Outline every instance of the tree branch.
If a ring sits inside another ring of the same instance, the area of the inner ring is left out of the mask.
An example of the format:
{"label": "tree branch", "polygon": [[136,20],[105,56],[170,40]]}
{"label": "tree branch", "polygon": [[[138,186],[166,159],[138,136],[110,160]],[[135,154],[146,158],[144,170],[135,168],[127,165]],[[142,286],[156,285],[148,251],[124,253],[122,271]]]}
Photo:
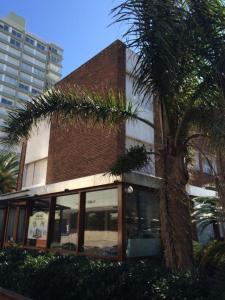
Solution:
{"label": "tree branch", "polygon": [[202,134],[194,134],[190,136],[185,140],[184,144],[185,143],[186,144],[192,139],[198,138],[201,137],[208,138],[209,136]]}

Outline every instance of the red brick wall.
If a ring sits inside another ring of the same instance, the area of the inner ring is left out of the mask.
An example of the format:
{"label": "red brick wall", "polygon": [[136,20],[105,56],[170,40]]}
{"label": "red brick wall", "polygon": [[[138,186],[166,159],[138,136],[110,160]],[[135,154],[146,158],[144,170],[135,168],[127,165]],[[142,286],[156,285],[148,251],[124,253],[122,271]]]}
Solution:
{"label": "red brick wall", "polygon": [[22,189],[23,174],[25,161],[26,149],[27,145],[25,141],[22,145],[21,153],[20,157],[19,172],[18,171],[17,185],[16,190],[18,191]]}
{"label": "red brick wall", "polygon": [[[83,124],[66,128],[59,127],[53,123],[51,127],[49,149],[47,176],[47,183],[53,183],[95,174],[106,172],[122,151],[124,151],[125,143],[125,131],[123,126],[119,130],[110,131],[109,129],[89,128]],[[60,86],[77,84],[88,89],[101,91],[103,90],[112,89],[116,92],[125,93],[125,45],[119,41],[116,41],[82,66],[70,74],[60,82]]]}

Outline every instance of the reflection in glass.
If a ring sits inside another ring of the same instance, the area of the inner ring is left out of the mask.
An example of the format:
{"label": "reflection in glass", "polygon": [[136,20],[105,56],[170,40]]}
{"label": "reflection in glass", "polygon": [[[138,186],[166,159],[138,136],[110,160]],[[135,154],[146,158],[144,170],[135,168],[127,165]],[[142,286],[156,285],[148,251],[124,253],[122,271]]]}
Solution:
{"label": "reflection in glass", "polygon": [[150,191],[134,190],[134,192],[130,194],[126,194],[126,214],[125,218],[126,226],[127,256],[146,256],[157,255],[160,251],[160,236],[159,213],[159,199],[157,191]]}
{"label": "reflection in glass", "polygon": [[20,207],[19,214],[18,226],[17,231],[17,237],[16,242],[21,243],[23,243],[24,238],[25,226],[26,209],[25,207]]}
{"label": "reflection in glass", "polygon": [[16,208],[9,208],[8,219],[7,227],[6,240],[7,242],[11,242],[14,241],[14,226],[16,218]]}
{"label": "reflection in glass", "polygon": [[117,255],[118,235],[118,210],[117,189],[109,189],[104,191],[86,192],[85,222],[84,243],[84,252],[86,252],[97,255],[113,256]]}
{"label": "reflection in glass", "polygon": [[56,201],[55,216],[54,221],[53,240],[51,244],[51,248],[59,248],[69,250],[77,250],[77,220],[79,205],[79,197],[76,193],[72,195],[57,197]]}
{"label": "reflection in glass", "polygon": [[49,218],[49,200],[37,200],[32,203],[32,207],[31,214],[29,218],[28,234],[27,239],[27,243],[29,246],[33,246],[43,248],[47,247],[48,224]]}
{"label": "reflection in glass", "polygon": [[3,233],[4,229],[4,221],[5,213],[5,209],[1,208],[0,209],[0,243],[2,242],[4,231]]}

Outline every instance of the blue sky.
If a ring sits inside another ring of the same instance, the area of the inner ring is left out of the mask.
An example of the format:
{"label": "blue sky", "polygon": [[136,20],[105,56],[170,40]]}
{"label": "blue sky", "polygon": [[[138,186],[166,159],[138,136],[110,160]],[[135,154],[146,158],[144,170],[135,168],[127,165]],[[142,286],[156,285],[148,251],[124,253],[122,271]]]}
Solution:
{"label": "blue sky", "polygon": [[110,10],[120,2],[119,0],[0,0],[0,17],[4,17],[8,12],[12,11],[22,16],[26,19],[26,23],[27,30],[45,40],[54,42],[64,49],[63,76],[67,75],[80,65],[97,53],[116,39],[122,37],[122,27],[118,25],[108,26],[112,21],[110,14]]}

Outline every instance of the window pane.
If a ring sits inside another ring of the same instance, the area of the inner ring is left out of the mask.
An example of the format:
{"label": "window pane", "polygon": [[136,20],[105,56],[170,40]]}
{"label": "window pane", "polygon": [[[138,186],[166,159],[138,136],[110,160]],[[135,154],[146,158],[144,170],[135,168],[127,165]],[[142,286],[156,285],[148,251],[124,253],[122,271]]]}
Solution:
{"label": "window pane", "polygon": [[4,231],[4,221],[5,213],[5,209],[1,208],[0,211],[0,242],[2,242]]}
{"label": "window pane", "polygon": [[2,97],[1,99],[1,103],[7,105],[11,106],[12,104],[13,106],[13,101],[10,100]]}
{"label": "window pane", "polygon": [[46,182],[47,166],[47,158],[35,162],[34,167],[33,181],[32,184],[35,185],[39,184],[40,185],[42,184],[43,186]]}
{"label": "window pane", "polygon": [[92,254],[99,255],[112,256],[117,255],[118,235],[118,210],[117,189],[109,189],[109,190],[90,192],[86,193],[85,223],[84,242],[84,252],[88,252]]}
{"label": "window pane", "polygon": [[6,71],[12,74],[17,75],[18,75],[18,70],[15,69],[11,67],[7,66],[6,67]]}
{"label": "window pane", "polygon": [[26,35],[25,40],[26,42],[32,45],[34,45],[34,40],[27,36]]}
{"label": "window pane", "polygon": [[18,66],[19,66],[19,60],[16,59],[10,56],[9,55],[7,61],[12,64]]}
{"label": "window pane", "polygon": [[77,250],[77,220],[79,205],[79,197],[76,193],[75,195],[71,195],[59,197],[57,197],[56,202],[55,216],[54,221],[53,240],[51,246],[53,248],[59,248],[69,250]]}
{"label": "window pane", "polygon": [[159,213],[159,197],[157,191],[146,191],[136,190],[130,194],[126,194],[126,216],[125,218],[126,226],[127,256],[146,256],[157,255],[160,251],[160,236]]}
{"label": "window pane", "polygon": [[17,80],[15,78],[5,75],[5,82],[12,84],[12,85],[16,85],[17,84]]}
{"label": "window pane", "polygon": [[9,209],[8,220],[7,228],[6,241],[8,242],[13,241],[13,237],[14,227],[16,216],[16,208],[11,208]]}
{"label": "window pane", "polygon": [[6,41],[10,40],[9,39],[9,36],[8,35],[1,32],[0,33],[0,38]]}
{"label": "window pane", "polygon": [[25,207],[20,207],[19,216],[17,232],[17,238],[16,242],[21,243],[22,243],[24,239],[25,227],[25,221],[26,211]]}
{"label": "window pane", "polygon": [[16,94],[15,89],[10,88],[6,86],[3,86],[3,90],[2,88],[3,92],[4,92],[12,96],[15,96],[15,92]]}
{"label": "window pane", "polygon": [[32,72],[32,66],[29,65],[25,63],[22,63],[21,65],[22,69],[28,71],[28,72]]}
{"label": "window pane", "polygon": [[27,242],[29,246],[33,246],[37,247],[44,248],[47,246],[48,222],[49,218],[49,200],[37,200],[32,203],[32,210],[30,218],[29,216],[29,221]]}
{"label": "window pane", "polygon": [[20,51],[17,50],[11,47],[9,47],[8,51],[13,54],[17,56],[20,56]]}

